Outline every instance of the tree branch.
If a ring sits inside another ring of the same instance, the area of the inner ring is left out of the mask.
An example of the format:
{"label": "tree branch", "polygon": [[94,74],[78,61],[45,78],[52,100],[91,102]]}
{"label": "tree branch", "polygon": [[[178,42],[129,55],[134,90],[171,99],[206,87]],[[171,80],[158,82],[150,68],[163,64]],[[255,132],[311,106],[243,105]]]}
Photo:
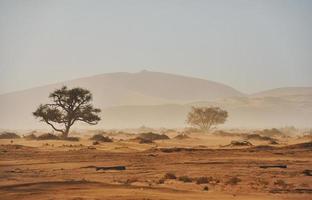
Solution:
{"label": "tree branch", "polygon": [[51,126],[54,130],[59,132],[64,133],[64,131],[60,129],[57,129],[53,124],[48,121],[49,120],[44,119],[45,122]]}

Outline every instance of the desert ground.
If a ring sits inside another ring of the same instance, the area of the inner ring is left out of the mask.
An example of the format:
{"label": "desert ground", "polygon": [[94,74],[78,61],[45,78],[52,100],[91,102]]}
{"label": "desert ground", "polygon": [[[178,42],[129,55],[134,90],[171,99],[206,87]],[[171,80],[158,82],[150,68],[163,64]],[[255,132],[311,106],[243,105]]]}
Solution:
{"label": "desert ground", "polygon": [[[267,140],[249,139],[250,144],[237,145],[234,141],[242,141],[247,135],[235,134],[218,134],[188,133],[178,137],[177,131],[169,131],[165,133],[171,139],[140,142],[134,134],[119,133],[109,135],[113,142],[101,142],[95,143],[82,133],[80,141],[46,140],[31,140],[23,138],[13,139],[0,139],[0,199],[4,200],[19,199],[69,199],[73,200],[96,199],[124,200],[137,199],[145,200],[190,199],[229,199],[256,200],[265,199],[269,200],[288,199],[308,200],[312,198],[312,148],[311,137],[275,137],[278,142],[274,144]],[[108,167],[110,166],[124,166],[126,170],[96,170],[96,167]],[[280,168],[260,168],[273,165],[284,166]]]}

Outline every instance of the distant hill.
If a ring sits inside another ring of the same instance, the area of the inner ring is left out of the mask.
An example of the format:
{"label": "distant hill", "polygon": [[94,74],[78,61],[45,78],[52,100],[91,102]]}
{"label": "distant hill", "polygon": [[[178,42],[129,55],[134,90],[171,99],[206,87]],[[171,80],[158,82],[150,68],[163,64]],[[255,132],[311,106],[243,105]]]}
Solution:
{"label": "distant hill", "polygon": [[0,128],[22,129],[43,128],[49,128],[48,126],[37,121],[32,115],[32,113],[40,103],[47,103],[49,93],[63,85],[70,87],[78,86],[89,89],[93,94],[94,101],[95,106],[102,109],[102,121],[96,128],[130,128],[142,126],[142,125],[156,127],[181,127],[185,126],[185,119],[187,113],[193,105],[201,105],[205,106],[214,105],[222,107],[229,111],[229,118],[226,124],[228,126],[245,127],[271,127],[291,125],[300,126],[310,126],[312,119],[312,99],[311,88],[282,88],[266,91],[251,95],[246,95],[226,85],[219,83],[201,79],[157,72],[143,71],[137,73],[115,73],[105,74],[73,80],[6,94],[0,95]]}
{"label": "distant hill", "polygon": [[184,103],[201,100],[208,101],[244,95],[242,93],[230,87],[220,83],[201,79],[158,72],[153,72],[144,70],[138,73],[123,73],[125,72],[104,74],[59,83],[6,94],[0,95],[0,108],[1,112],[0,119],[0,128],[17,127],[15,128],[30,127],[34,125],[39,125],[34,119],[31,114],[39,104],[47,102],[49,93],[63,85],[71,87],[77,86],[89,89],[93,94],[94,104],[102,109],[113,106],[130,105],[155,105],[171,103]]}
{"label": "distant hill", "polygon": [[224,126],[226,127],[249,128],[268,128],[289,126],[304,127],[311,127],[312,119],[312,98],[294,98],[292,99],[276,97],[251,98],[247,97],[236,97],[215,101],[207,101],[195,102],[187,104],[176,104],[154,105],[128,106],[120,106],[108,108],[103,110],[103,120],[100,125],[111,128],[118,127],[126,128],[129,127],[138,127],[142,125],[150,127],[182,127],[186,126],[185,122],[187,113],[189,112],[192,106],[218,106],[228,111],[229,117]]}
{"label": "distant hill", "polygon": [[312,95],[312,87],[286,87],[282,88],[278,88],[270,90],[264,91],[250,95],[253,97],[275,97],[290,96],[297,95],[295,96],[303,95],[305,96]]}

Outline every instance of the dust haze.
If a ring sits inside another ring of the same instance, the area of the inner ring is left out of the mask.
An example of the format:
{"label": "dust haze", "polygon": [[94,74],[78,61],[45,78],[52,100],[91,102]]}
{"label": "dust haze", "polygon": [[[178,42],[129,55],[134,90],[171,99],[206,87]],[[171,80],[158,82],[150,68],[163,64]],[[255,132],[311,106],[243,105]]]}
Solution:
{"label": "dust haze", "polygon": [[28,1],[0,0],[0,200],[35,200],[97,200],[101,199],[118,200],[185,200],[285,200],[312,200],[312,91],[311,67],[312,3],[308,1],[283,0],[189,1],[97,1],[93,0],[43,1]]}
{"label": "dust haze", "polygon": [[196,78],[144,70],[136,73],[116,73],[104,74],[35,88],[7,94],[0,95],[0,106],[2,115],[0,117],[0,127],[4,129],[19,129],[44,128],[41,123],[34,119],[30,115],[40,103],[45,102],[50,92],[64,85],[72,87],[77,86],[88,89],[92,92],[94,99],[94,104],[103,110],[101,114],[103,119],[96,128],[110,129],[115,128],[137,128],[141,126],[145,126],[157,128],[161,127],[170,128],[182,128],[186,126],[185,121],[185,116],[192,106],[219,106],[224,108],[229,111],[229,117],[227,122],[224,126],[227,128],[269,128],[276,127],[295,126],[299,128],[309,128],[312,117],[312,87],[295,87],[279,88],[250,94],[246,94],[224,84]]}

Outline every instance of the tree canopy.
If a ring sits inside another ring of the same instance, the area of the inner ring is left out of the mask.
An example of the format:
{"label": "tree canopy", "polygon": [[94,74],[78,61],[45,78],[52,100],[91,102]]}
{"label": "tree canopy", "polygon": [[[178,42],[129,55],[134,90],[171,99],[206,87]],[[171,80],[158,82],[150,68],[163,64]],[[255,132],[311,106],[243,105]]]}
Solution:
{"label": "tree canopy", "polygon": [[41,104],[33,114],[37,118],[51,126],[55,131],[62,133],[62,137],[68,137],[69,131],[71,127],[74,123],[79,121],[84,122],[91,125],[96,125],[100,121],[100,117],[97,115],[101,110],[97,108],[94,108],[90,102],[92,101],[92,95],[90,91],[85,89],[80,88],[76,88],[68,89],[65,85],[61,89],[57,89],[48,96],[52,101],[52,103],[46,104]]}
{"label": "tree canopy", "polygon": [[197,127],[206,132],[207,132],[214,126],[219,124],[223,124],[226,120],[228,116],[228,115],[227,111],[220,109],[222,108],[216,107],[192,107],[192,109],[188,114],[187,119],[187,123],[193,126]]}

